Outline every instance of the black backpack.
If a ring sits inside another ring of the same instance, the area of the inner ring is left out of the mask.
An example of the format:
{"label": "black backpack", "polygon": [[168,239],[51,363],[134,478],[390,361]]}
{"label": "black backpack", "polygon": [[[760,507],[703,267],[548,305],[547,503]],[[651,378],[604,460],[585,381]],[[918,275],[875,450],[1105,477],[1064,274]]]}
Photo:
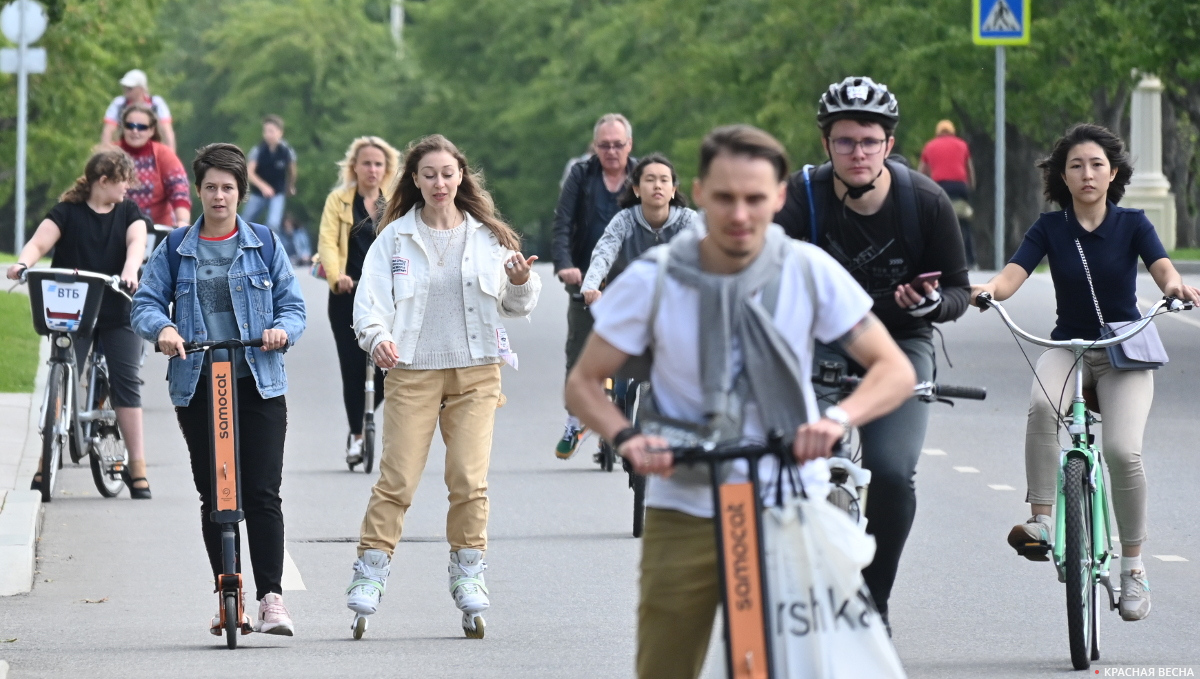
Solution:
{"label": "black backpack", "polygon": [[[832,195],[833,169],[829,161],[818,167],[809,164],[793,175],[790,188],[796,188],[798,178],[803,185],[803,191],[789,191],[789,199],[795,198],[805,209],[800,212],[807,215],[808,229],[799,231],[788,230],[792,237],[819,245],[822,221],[828,214],[828,197]],[[911,262],[923,251],[923,235],[920,227],[917,198],[910,168],[888,158],[885,162],[896,185],[896,207],[898,211],[902,241]]]}

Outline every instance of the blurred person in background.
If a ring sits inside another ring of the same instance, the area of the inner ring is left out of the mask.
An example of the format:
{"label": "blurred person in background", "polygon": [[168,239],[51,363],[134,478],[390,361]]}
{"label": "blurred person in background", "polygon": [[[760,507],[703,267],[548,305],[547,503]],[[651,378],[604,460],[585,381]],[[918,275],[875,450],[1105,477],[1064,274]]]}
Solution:
{"label": "blurred person in background", "polygon": [[[342,392],[349,429],[346,452],[346,463],[356,465],[362,462],[363,413],[365,404],[364,375],[367,353],[359,347],[352,327],[355,293],[366,256],[376,238],[377,223],[387,203],[384,189],[392,186],[399,168],[400,156],[397,150],[379,137],[363,136],[352,141],[343,160],[339,162],[339,181],[326,200],[321,219],[318,241],[318,259],[330,288],[327,309],[341,367]],[[375,369],[375,405],[382,401],[384,388],[382,371]]]}
{"label": "blurred person in background", "polygon": [[128,195],[154,223],[173,226],[186,226],[190,224],[191,199],[186,170],[173,150],[160,142],[159,120],[153,109],[145,104],[137,103],[127,106],[120,115],[122,134],[118,146],[132,157],[137,171],[137,183],[129,188]]}
{"label": "blurred person in background", "polygon": [[953,123],[949,120],[940,120],[936,126],[935,137],[926,144],[922,152],[918,170],[932,179],[943,188],[950,198],[959,222],[968,267],[975,268],[976,262],[971,229],[973,210],[969,202],[976,183],[975,172],[967,142],[956,135]]}
{"label": "blurred person in background", "polygon": [[134,69],[127,72],[119,81],[125,93],[113,99],[105,113],[101,139],[101,143],[114,143],[119,135],[120,115],[125,108],[132,104],[144,104],[153,110],[159,122],[159,131],[162,143],[175,152],[176,143],[170,110],[163,98],[149,93],[148,82],[145,72],[139,69]]}

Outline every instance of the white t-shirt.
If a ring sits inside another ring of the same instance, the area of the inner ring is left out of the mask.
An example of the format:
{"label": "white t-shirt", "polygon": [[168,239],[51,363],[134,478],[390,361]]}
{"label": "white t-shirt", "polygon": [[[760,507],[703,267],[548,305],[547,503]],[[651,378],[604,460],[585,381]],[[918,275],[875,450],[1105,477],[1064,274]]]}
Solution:
{"label": "white t-shirt", "polygon": [[[127,104],[126,97],[122,95],[116,97],[110,104],[105,114],[105,122],[120,125],[119,117],[121,112]],[[154,111],[161,123],[168,123],[172,121],[171,113],[165,101],[161,96],[155,95],[151,96],[150,106]]]}
{"label": "white t-shirt", "polygon": [[[800,362],[808,419],[815,422],[820,416],[811,382],[811,338],[830,343],[845,334],[870,311],[873,302],[848,272],[820,248],[797,241],[784,263],[774,322]],[[699,359],[699,292],[667,276],[654,325],[655,350],[651,381],[656,404],[664,416],[695,422],[703,420],[703,401]],[[651,339],[647,322],[655,285],[656,263],[638,259],[611,285],[591,309],[595,319],[593,332],[624,353],[634,356],[644,353]],[[703,518],[713,517],[712,490],[708,485],[685,484],[674,479],[655,476],[648,478],[646,506],[674,510]],[[760,440],[765,436],[755,403],[750,401],[745,410],[743,437]],[[806,254],[810,263],[818,307],[814,314],[799,257]],[[774,479],[776,466],[774,459],[765,457],[760,465],[760,480]],[[744,461],[734,467],[730,482],[745,481],[747,469]],[[734,345],[731,358],[740,370],[740,350]]]}

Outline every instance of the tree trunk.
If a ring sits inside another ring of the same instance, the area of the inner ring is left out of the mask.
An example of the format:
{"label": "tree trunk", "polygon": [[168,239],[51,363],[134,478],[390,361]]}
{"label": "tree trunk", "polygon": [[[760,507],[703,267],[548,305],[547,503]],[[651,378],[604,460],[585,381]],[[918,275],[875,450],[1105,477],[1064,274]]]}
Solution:
{"label": "tree trunk", "polygon": [[[1006,143],[1005,236],[1002,257],[1004,262],[1015,252],[1026,232],[1043,209],[1041,174],[1034,164],[1049,151],[1041,148],[1012,125],[1006,127]],[[994,269],[995,182],[994,161],[995,141],[990,131],[969,127],[964,123],[964,138],[968,141],[975,166],[977,181],[977,189],[972,202],[975,212],[972,227],[977,260],[983,269]]]}
{"label": "tree trunk", "polygon": [[1177,247],[1196,247],[1199,243],[1197,231],[1197,218],[1194,202],[1188,199],[1194,190],[1194,167],[1196,163],[1196,128],[1175,106],[1171,97],[1165,97],[1162,102],[1163,124],[1163,171],[1171,185],[1176,205],[1176,219]]}

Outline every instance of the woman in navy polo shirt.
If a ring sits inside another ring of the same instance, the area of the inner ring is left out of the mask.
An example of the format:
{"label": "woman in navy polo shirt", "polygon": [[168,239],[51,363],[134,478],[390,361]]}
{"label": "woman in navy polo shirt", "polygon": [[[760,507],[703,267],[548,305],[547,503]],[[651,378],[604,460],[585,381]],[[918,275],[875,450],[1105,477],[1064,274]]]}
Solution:
{"label": "woman in navy polo shirt", "polygon": [[[1002,301],[1013,295],[1044,257],[1048,259],[1056,296],[1058,316],[1052,339],[1099,339],[1102,329],[1092,294],[1092,286],[1105,323],[1140,319],[1136,295],[1137,260],[1141,258],[1164,295],[1200,302],[1200,290],[1184,284],[1143,211],[1117,207],[1134,170],[1121,140],[1106,128],[1091,124],[1077,124],[1055,143],[1051,156],[1041,161],[1045,197],[1063,207],[1060,211],[1044,213],[1027,232],[1020,248],[1003,270],[987,284],[972,286],[972,301],[983,291]],[[1082,359],[1085,387],[1095,388],[1106,418],[1103,453],[1112,479],[1112,493],[1121,544],[1121,617],[1129,622],[1145,618],[1150,609],[1149,586],[1140,554],[1146,535],[1147,486],[1141,458],[1143,433],[1153,398],[1153,374],[1150,370],[1120,371],[1112,368],[1105,349],[1088,350]],[[1054,348],[1046,350],[1038,360],[1026,431],[1026,470],[1032,518],[1012,529],[1007,540],[1014,548],[1028,541],[1052,542],[1051,510],[1055,500],[1059,451],[1057,416],[1073,396],[1070,391],[1056,388],[1068,381],[1075,361],[1070,349]],[[1052,404],[1040,385],[1062,393],[1059,404]],[[1027,555],[1029,559],[1046,561],[1048,556]]]}

